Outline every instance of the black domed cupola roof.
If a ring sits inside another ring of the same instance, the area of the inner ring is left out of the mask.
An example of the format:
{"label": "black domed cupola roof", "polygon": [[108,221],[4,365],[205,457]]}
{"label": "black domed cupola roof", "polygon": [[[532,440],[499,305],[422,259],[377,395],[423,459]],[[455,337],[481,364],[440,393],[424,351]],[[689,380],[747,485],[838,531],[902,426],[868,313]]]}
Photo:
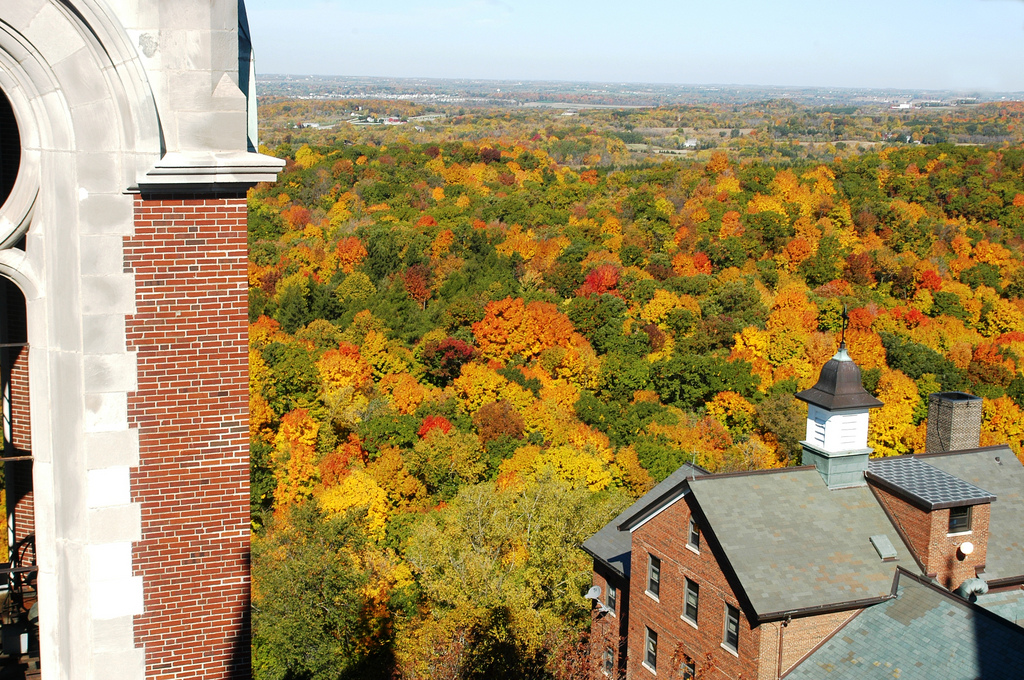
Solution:
{"label": "black domed cupola roof", "polygon": [[830,411],[858,408],[876,408],[884,405],[865,390],[862,383],[861,372],[847,352],[845,342],[842,342],[838,351],[822,368],[818,381],[813,387],[795,394],[796,398]]}

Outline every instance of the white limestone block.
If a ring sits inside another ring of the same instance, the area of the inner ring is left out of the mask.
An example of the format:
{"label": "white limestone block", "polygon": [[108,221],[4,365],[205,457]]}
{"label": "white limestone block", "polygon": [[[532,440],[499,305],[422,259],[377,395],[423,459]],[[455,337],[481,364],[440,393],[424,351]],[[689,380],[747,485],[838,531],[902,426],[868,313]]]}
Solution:
{"label": "white limestone block", "polygon": [[118,163],[117,157],[114,153],[93,152],[77,154],[77,177],[79,187],[84,189],[91,194],[102,193],[120,193],[125,189],[122,175]]}
{"label": "white limestone block", "polygon": [[[99,652],[92,657],[92,666],[88,675],[88,680],[107,680],[114,678],[121,680],[145,680],[145,652],[144,648],[127,648],[122,651]],[[123,642],[121,648],[128,647]]]}
{"label": "white limestone block", "polygon": [[134,232],[133,209],[132,199],[128,196],[106,193],[91,193],[83,200],[79,200],[79,217],[81,232],[88,234],[130,235]]}
{"label": "white limestone block", "polygon": [[115,110],[111,99],[105,98],[95,102],[72,107],[76,149],[83,151],[107,151],[119,148],[118,130],[120,126],[119,118]]}
{"label": "white limestone block", "polygon": [[52,4],[47,4],[40,8],[25,30],[26,35],[50,64],[57,63],[85,46],[83,38],[66,16]]}
{"label": "white limestone block", "polygon": [[[141,576],[118,579],[113,579],[98,581],[92,581],[90,590],[93,619],[103,620],[144,613],[143,580]],[[118,675],[109,675],[106,677],[121,677]]]}
{"label": "white limestone block", "polygon": [[80,240],[81,251],[81,271],[83,275],[100,275],[119,274],[123,273],[123,237],[115,235],[95,235],[91,234],[82,236]]}
{"label": "white limestone block", "polygon": [[128,352],[121,354],[111,354],[89,355],[84,356],[85,378],[84,390],[87,394],[91,393],[124,391],[128,392],[137,390],[137,352]]}
{"label": "white limestone block", "polygon": [[54,65],[53,69],[59,81],[66,100],[72,108],[97,102],[109,98],[110,94],[109,89],[86,51],[73,54]]}
{"label": "white limestone block", "polygon": [[88,510],[88,540],[93,543],[108,543],[141,540],[141,505],[136,503]]}
{"label": "white limestone block", "polygon": [[85,406],[84,421],[84,432],[102,432],[116,430],[124,430],[128,429],[127,412],[127,394],[122,392],[87,394],[84,397]]}
{"label": "white limestone block", "polygon": [[82,333],[83,349],[86,353],[99,354],[108,354],[124,352],[126,347],[125,327],[125,318],[123,314],[97,314],[82,316]]}
{"label": "white limestone block", "polygon": [[122,542],[90,545],[86,546],[86,552],[89,563],[91,582],[130,578],[132,574],[132,549],[131,542]]}
{"label": "white limestone block", "polygon": [[86,503],[88,508],[96,508],[130,504],[131,500],[129,467],[125,466],[119,466],[103,469],[91,470],[87,471],[87,496]]}
{"label": "white limestone block", "polygon": [[82,310],[84,314],[112,313],[133,314],[135,310],[135,293],[134,276],[129,274],[115,274],[102,276],[83,276],[81,280],[82,286]]}
{"label": "white limestone block", "polygon": [[93,470],[121,466],[135,467],[139,465],[139,433],[137,428],[115,431],[86,433],[83,438],[86,460],[86,469]]}

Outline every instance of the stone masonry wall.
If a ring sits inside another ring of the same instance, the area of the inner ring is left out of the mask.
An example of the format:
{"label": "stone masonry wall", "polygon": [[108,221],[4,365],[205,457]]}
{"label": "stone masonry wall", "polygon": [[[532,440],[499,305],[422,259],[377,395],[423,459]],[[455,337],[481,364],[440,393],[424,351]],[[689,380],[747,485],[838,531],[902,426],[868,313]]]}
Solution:
{"label": "stone masonry wall", "polygon": [[[971,533],[948,535],[950,509],[939,509],[929,512],[920,509],[880,488],[873,487],[875,494],[907,537],[925,568],[926,573],[933,574],[940,584],[952,590],[956,588],[966,579],[974,577],[978,568],[984,566],[987,558],[987,544],[989,528],[990,504],[984,504],[972,506],[972,528]],[[966,540],[974,544],[974,551],[970,556],[958,557],[958,546]]]}
{"label": "stone masonry wall", "polygon": [[139,430],[140,464],[131,473],[132,500],[142,505],[142,540],[133,547],[134,574],[144,577],[144,614],[135,618],[135,645],[145,647],[146,677],[152,680],[249,678],[250,674],[249,597],[249,537],[246,242],[246,202],[244,198],[135,200],[135,233],[124,241],[125,270],[136,278],[136,313],[126,318],[128,349],[138,353],[138,391],[128,396],[128,423]]}
{"label": "stone masonry wall", "polygon": [[[633,532],[632,538],[629,652],[627,677],[633,680],[649,680],[655,677],[643,664],[646,626],[659,634],[657,676],[676,677],[672,657],[686,656],[696,661],[699,678],[757,678],[760,658],[760,628],[752,630],[741,609],[738,656],[722,647],[725,623],[725,603],[739,608],[739,604],[702,532],[699,555],[686,546],[687,532],[691,511],[684,497]],[[682,617],[686,577],[700,585],[697,628]],[[647,594],[648,554],[661,558],[660,594],[657,600]]]}

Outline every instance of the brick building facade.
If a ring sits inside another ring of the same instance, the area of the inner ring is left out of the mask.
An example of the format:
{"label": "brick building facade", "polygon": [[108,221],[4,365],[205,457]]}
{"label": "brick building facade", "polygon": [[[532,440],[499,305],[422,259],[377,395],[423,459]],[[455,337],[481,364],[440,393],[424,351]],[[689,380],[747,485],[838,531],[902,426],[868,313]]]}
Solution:
{"label": "brick building facade", "polygon": [[[901,622],[926,645],[934,638],[951,648],[961,644],[980,645],[976,620],[988,607],[1006,612],[1024,583],[1024,529],[1016,519],[1024,509],[1024,467],[1007,447],[977,448],[978,423],[960,417],[966,429],[943,433],[942,440],[974,444],[970,449],[870,461],[867,447],[867,411],[879,405],[861,386],[859,371],[842,348],[813,388],[797,395],[810,403],[803,467],[750,473],[709,475],[681,469],[582,545],[594,558],[594,584],[605,590],[615,582],[628,584],[628,607],[614,612],[623,632],[617,645],[609,644],[611,614],[595,607],[592,624],[596,677],[654,678],[658,676],[774,680],[790,674],[825,678],[828,670],[864,662],[850,655],[834,658],[852,637],[834,637],[849,626],[883,631],[891,619],[873,614],[896,600],[928,601],[922,612],[946,610],[947,618],[916,614]],[[946,677],[940,661],[916,665],[879,635],[876,647],[889,656],[874,666],[898,668],[903,677]],[[615,647],[615,664],[601,663],[605,649]],[[1000,614],[994,619],[1002,635],[1008,622]],[[967,664],[962,673],[978,673],[979,663]],[[1009,668],[1020,660],[995,662]]]}

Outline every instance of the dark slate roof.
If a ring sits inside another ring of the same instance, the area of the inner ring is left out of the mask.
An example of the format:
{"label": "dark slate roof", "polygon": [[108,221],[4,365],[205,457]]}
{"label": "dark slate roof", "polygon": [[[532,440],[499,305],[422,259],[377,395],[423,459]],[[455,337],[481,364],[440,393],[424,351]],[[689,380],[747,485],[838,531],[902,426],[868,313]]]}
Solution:
{"label": "dark slate roof", "polygon": [[938,454],[919,455],[918,458],[937,468],[989,491],[997,496],[997,500],[991,504],[991,514],[987,550],[985,578],[989,581],[1014,577],[1024,576],[1024,466],[1006,445]]}
{"label": "dark slate roof", "polygon": [[996,496],[975,485],[912,456],[903,456],[891,458],[870,459],[866,477],[881,487],[925,510],[973,505],[995,501]]}
{"label": "dark slate roof", "polygon": [[947,680],[1018,680],[1024,676],[1024,629],[936,587],[927,585],[900,573],[896,598],[867,608],[785,676],[786,680],[893,680],[933,680],[940,678]]}
{"label": "dark slate roof", "polygon": [[641,514],[667,499],[677,487],[681,487],[689,478],[708,474],[705,470],[697,466],[686,463],[670,475],[582,544],[584,550],[624,577],[628,577],[630,572],[631,535],[629,530],[621,530],[617,527],[631,517]]}
{"label": "dark slate roof", "polygon": [[823,366],[817,383],[810,388],[795,394],[796,398],[831,411],[854,408],[876,408],[884,404],[872,396],[863,388],[860,369],[851,359],[843,342],[837,354]]}
{"label": "dark slate roof", "polygon": [[[896,565],[913,566],[912,557],[867,486],[829,490],[814,467],[768,473],[701,477],[688,484],[707,521],[707,528],[716,538],[757,616],[763,620],[777,617],[781,613],[884,597],[889,595]],[[895,548],[896,561],[883,561],[871,542],[871,536],[886,535]]]}

